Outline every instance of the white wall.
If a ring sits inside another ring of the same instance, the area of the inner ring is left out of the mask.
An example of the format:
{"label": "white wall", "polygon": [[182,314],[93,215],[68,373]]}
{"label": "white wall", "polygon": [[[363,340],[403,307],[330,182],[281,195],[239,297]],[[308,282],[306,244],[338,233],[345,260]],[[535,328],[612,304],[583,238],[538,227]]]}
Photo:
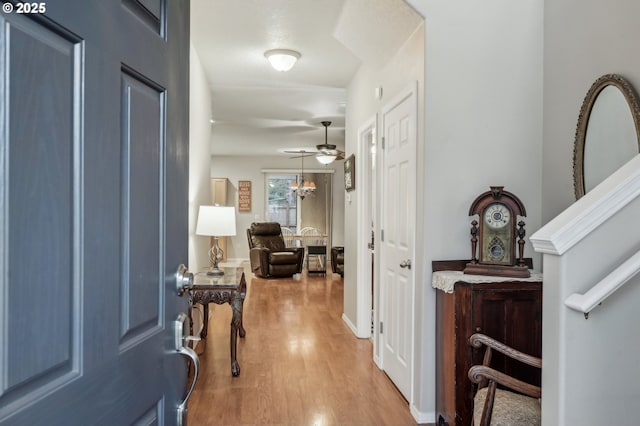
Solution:
{"label": "white wall", "polygon": [[640,14],[640,3],[636,0],[614,0],[607,2],[595,0],[546,0],[544,6],[545,31],[544,54],[544,141],[543,174],[543,221],[548,221],[570,205],[574,200],[572,169],[574,139],[579,112],[584,98],[593,82],[604,74],[615,73],[624,76],[636,89],[640,91],[640,57],[637,53],[637,41],[640,36],[640,28],[637,24],[637,18]]}
{"label": "white wall", "polygon": [[189,147],[189,215],[188,266],[191,271],[200,271],[207,268],[209,264],[208,256],[209,244],[209,238],[195,235],[199,205],[211,204],[210,197],[210,152],[209,148],[211,129],[211,125],[209,121],[211,117],[211,97],[206,78],[196,50],[190,44],[190,91],[189,132],[190,136]]}
{"label": "white wall", "polygon": [[[373,117],[391,100],[397,95],[409,89],[410,85],[418,81],[419,87],[423,87],[424,71],[423,61],[424,53],[424,35],[422,25],[410,38],[384,68],[361,66],[348,87],[348,96],[346,120],[346,156],[355,153],[357,159],[358,129]],[[357,292],[356,287],[356,262],[358,250],[362,245],[357,243],[357,231],[359,218],[357,216],[357,194],[359,187],[357,183],[355,191],[349,193],[351,201],[345,201],[345,268],[344,313],[353,324],[357,324],[356,305]],[[382,99],[375,99],[374,94],[374,89],[381,86],[383,94]],[[420,128],[418,132],[418,144],[422,146],[422,120],[420,120]],[[421,92],[419,98],[419,108],[422,112],[423,97]],[[419,161],[416,167],[420,170],[422,165]],[[420,118],[423,113],[419,112]]]}
{"label": "white wall", "polygon": [[[358,150],[358,130],[395,97],[406,92],[418,82],[418,130],[417,134],[418,146],[418,156],[416,165],[419,177],[423,176],[424,165],[422,160],[424,147],[423,115],[424,83],[424,27],[421,25],[383,68],[362,65],[349,84],[346,120],[346,156],[355,153],[357,159],[362,155]],[[362,327],[358,323],[358,304],[357,295],[357,266],[358,250],[367,246],[362,242],[357,242],[357,230],[359,225],[358,208],[358,192],[363,188],[356,183],[356,191],[348,193],[351,201],[345,201],[345,239],[344,314],[348,323],[352,324],[357,329]],[[416,273],[417,294],[419,299],[423,291],[421,283],[423,279],[423,265],[418,265],[414,269]],[[420,192],[423,185],[418,185],[417,217],[421,218],[422,195]],[[381,99],[375,99],[374,92],[376,87],[381,87],[383,95]],[[422,328],[418,327],[415,334],[422,334]],[[416,241],[419,247],[422,241]]]}
{"label": "white wall", "polygon": [[[228,190],[228,204],[238,206],[237,189],[239,180],[250,180],[252,184],[252,212],[236,212],[236,226],[237,236],[227,239],[227,255],[229,259],[249,259],[246,230],[253,221],[265,221],[265,185],[263,169],[287,169],[294,173],[299,173],[301,164],[299,159],[292,159],[287,156],[245,156],[241,157],[231,156],[211,156],[210,171],[210,177],[225,177],[229,179],[230,186]],[[333,175],[333,220],[332,245],[342,245],[344,240],[344,208],[343,161],[335,161],[326,167],[336,171]],[[322,171],[326,168],[315,160],[305,160],[305,172],[313,170]]]}
{"label": "white wall", "polygon": [[[503,185],[522,200],[527,210],[526,228],[529,235],[541,226],[542,135],[542,86],[543,4],[536,0],[492,0],[488,2],[435,0],[406,0],[425,17],[425,85],[423,181],[419,183],[424,196],[423,229],[418,229],[423,241],[422,262],[426,267],[423,279],[418,285],[422,290],[416,311],[421,314],[416,359],[420,361],[416,379],[417,387],[414,403],[420,412],[427,415],[435,411],[435,291],[431,289],[431,261],[437,260],[470,258],[468,209],[475,197],[493,185]],[[540,268],[540,259],[527,242],[525,255],[534,257],[534,265]]]}
{"label": "white wall", "polygon": [[[544,424],[634,424],[638,421],[628,411],[639,398],[637,358],[629,355],[637,352],[639,345],[635,328],[639,287],[637,282],[630,283],[609,301],[595,309],[587,322],[579,313],[567,310],[561,303],[571,291],[584,291],[622,260],[619,251],[627,249],[627,255],[637,249],[637,233],[633,224],[637,217],[637,210],[618,225],[624,228],[621,239],[611,232],[598,247],[608,247],[606,257],[577,246],[570,251],[564,264],[545,255],[545,280],[543,310],[543,421],[550,415],[556,416]],[[579,111],[585,95],[594,81],[604,74],[615,73],[624,76],[638,91],[640,87],[640,58],[637,54],[637,41],[640,35],[637,19],[640,14],[640,3],[636,0],[616,0],[605,2],[594,0],[545,0],[544,5],[544,131],[542,204],[543,222],[550,220],[574,202],[572,167],[574,138]],[[595,394],[590,390],[594,387],[608,391]],[[551,327],[548,321],[554,321],[563,327]],[[599,337],[593,331],[608,329]],[[545,391],[557,397],[545,398]],[[578,272],[569,272],[573,264]]]}

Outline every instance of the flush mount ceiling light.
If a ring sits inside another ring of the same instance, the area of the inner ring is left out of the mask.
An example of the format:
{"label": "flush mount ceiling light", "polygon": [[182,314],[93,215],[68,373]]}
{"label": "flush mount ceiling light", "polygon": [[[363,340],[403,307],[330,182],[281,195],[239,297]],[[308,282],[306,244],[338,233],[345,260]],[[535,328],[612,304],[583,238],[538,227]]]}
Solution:
{"label": "flush mount ceiling light", "polygon": [[274,49],[272,50],[266,51],[264,55],[268,60],[274,69],[278,71],[289,71],[293,67],[296,62],[302,55],[298,52],[293,50],[283,49]]}

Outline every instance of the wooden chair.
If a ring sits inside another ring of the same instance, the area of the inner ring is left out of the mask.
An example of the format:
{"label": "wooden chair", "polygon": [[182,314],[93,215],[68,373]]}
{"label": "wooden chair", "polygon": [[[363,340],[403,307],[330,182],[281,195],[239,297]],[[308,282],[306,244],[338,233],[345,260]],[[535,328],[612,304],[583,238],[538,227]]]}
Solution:
{"label": "wooden chair", "polygon": [[[516,426],[535,426],[541,424],[541,387],[527,383],[491,368],[492,350],[495,350],[510,358],[537,368],[542,369],[542,359],[518,351],[483,334],[475,333],[469,339],[469,344],[476,348],[486,347],[482,365],[475,365],[470,368],[468,376],[471,381],[478,384],[478,389],[474,398],[473,422],[474,426]],[[502,388],[497,388],[498,383]]]}
{"label": "wooden chair", "polygon": [[300,232],[301,237],[302,235],[303,245],[306,247],[310,245],[321,245],[325,244],[324,238],[318,229],[311,227],[304,227]]}
{"label": "wooden chair", "polygon": [[290,230],[291,229],[285,227],[281,227],[281,232],[285,243],[285,247],[289,248],[291,247],[295,247],[295,243],[296,241],[294,237],[294,232]]}

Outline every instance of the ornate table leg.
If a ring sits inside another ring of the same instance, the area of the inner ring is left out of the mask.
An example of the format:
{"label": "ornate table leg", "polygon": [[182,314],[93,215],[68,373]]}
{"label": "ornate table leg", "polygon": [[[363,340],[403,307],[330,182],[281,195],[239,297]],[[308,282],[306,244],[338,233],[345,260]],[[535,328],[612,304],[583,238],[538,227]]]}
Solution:
{"label": "ornate table leg", "polygon": [[208,329],[209,314],[208,303],[200,303],[203,307],[203,327],[201,333],[201,339],[205,339],[207,335]]}
{"label": "ornate table leg", "polygon": [[238,334],[243,338],[246,334],[242,322],[242,317],[243,299],[242,294],[238,291],[234,291],[230,303],[232,310],[231,332],[230,337],[231,367],[233,377],[240,375],[240,367],[236,357],[237,353],[237,338]]}
{"label": "ornate table leg", "polygon": [[236,301],[237,307],[236,309],[239,313],[240,320],[239,325],[239,331],[240,337],[244,338],[246,336],[246,332],[243,326],[243,305],[246,295],[246,283],[243,275],[237,291],[234,298]]}
{"label": "ornate table leg", "polygon": [[245,294],[239,294],[239,299],[238,307],[235,309],[240,312],[239,313],[240,320],[239,321],[239,333],[240,337],[244,338],[246,336],[246,332],[243,326],[243,303],[245,298]]}
{"label": "ornate table leg", "polygon": [[192,311],[193,307],[190,303],[188,310],[189,329],[189,336],[193,336],[193,326]]}

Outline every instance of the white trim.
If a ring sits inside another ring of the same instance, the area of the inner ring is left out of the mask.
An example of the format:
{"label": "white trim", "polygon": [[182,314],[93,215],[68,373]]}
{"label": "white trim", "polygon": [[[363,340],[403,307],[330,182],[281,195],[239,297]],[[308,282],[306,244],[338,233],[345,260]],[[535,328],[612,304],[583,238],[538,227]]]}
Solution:
{"label": "white trim", "polygon": [[[302,168],[288,168],[286,169],[261,169],[261,173],[278,173],[295,174],[299,174]],[[332,174],[335,173],[335,169],[329,169],[331,168],[323,169],[312,169],[304,168],[305,173],[328,173]]]}
{"label": "white trim", "polygon": [[536,252],[558,255],[562,255],[595,229],[640,195],[640,155],[637,155],[608,178],[585,195],[532,235],[530,240]]}
{"label": "white trim", "polygon": [[351,330],[354,335],[357,335],[357,331],[356,327],[350,320],[346,315],[344,312],[342,315],[342,319],[350,330]]}
{"label": "white trim", "polygon": [[358,130],[357,134],[356,179],[358,183],[357,198],[357,215],[358,219],[357,238],[357,283],[356,312],[357,331],[356,336],[360,338],[367,338],[371,336],[371,308],[372,304],[371,291],[371,257],[367,244],[370,240],[370,224],[372,217],[369,207],[371,196],[371,189],[369,172],[370,168],[369,162],[371,158],[369,150],[367,135],[372,134],[372,138],[377,138],[376,116],[374,115],[365,122]]}
{"label": "white trim", "polygon": [[422,424],[431,423],[436,424],[436,412],[420,412],[414,404],[410,404],[410,412],[411,414],[418,424]]}

